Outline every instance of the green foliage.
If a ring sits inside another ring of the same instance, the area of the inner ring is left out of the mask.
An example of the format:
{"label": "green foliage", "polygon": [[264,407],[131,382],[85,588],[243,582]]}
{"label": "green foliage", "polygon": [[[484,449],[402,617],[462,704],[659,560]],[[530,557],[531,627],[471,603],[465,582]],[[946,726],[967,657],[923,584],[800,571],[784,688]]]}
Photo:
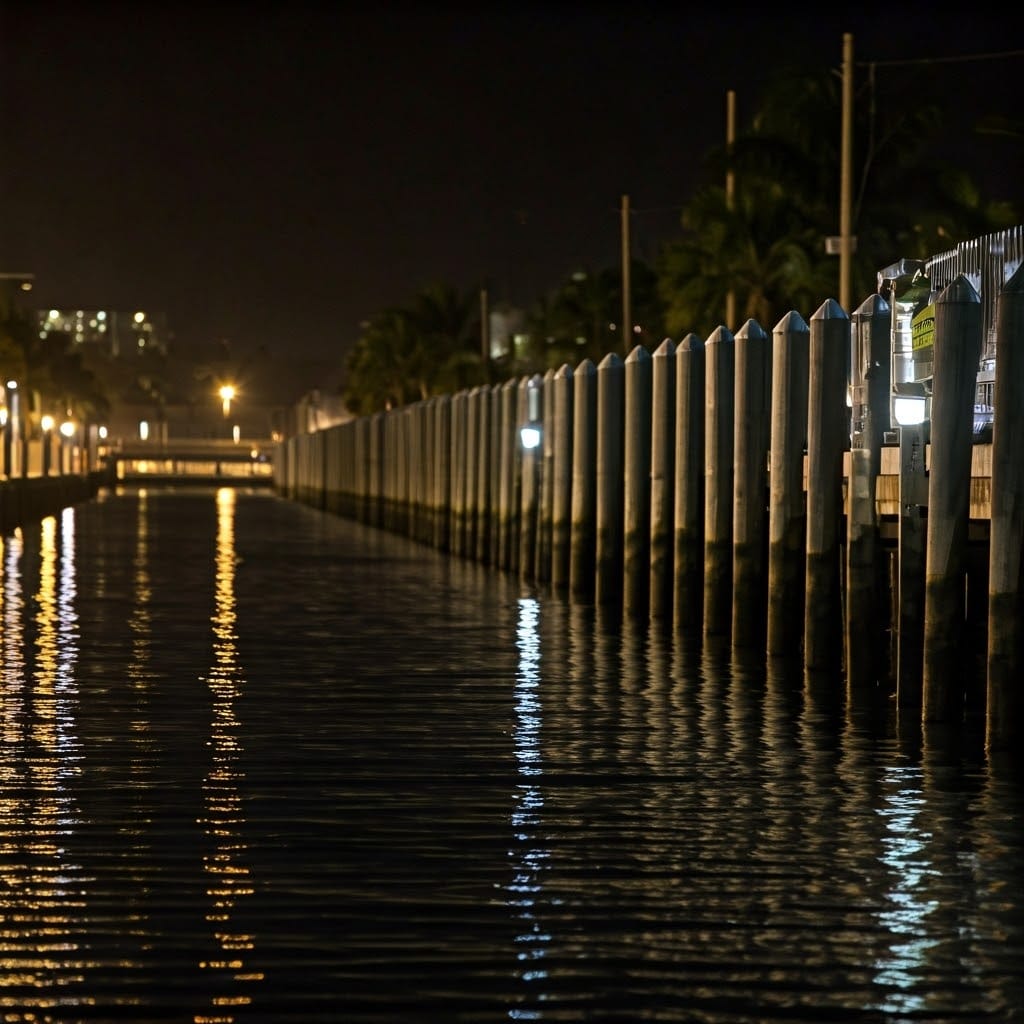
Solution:
{"label": "green foliage", "polygon": [[388,409],[485,382],[485,368],[479,353],[480,324],[476,292],[461,293],[448,285],[436,284],[422,290],[408,306],[385,310],[369,322],[347,358],[347,385],[344,396],[348,409],[359,416]]}
{"label": "green foliage", "polygon": [[68,335],[52,331],[44,341],[30,318],[20,311],[10,310],[0,322],[0,372],[5,380],[13,378],[18,381],[20,393],[25,395],[23,410],[30,427],[43,411],[51,410],[83,420],[106,415],[109,408],[108,394],[97,376],[86,364],[81,351],[74,347]]}
{"label": "green foliage", "polygon": [[[831,70],[811,75],[800,69],[783,71],[769,87],[746,132],[730,147],[710,153],[708,168],[717,183],[731,170],[736,184],[732,203],[727,202],[724,184],[710,184],[698,191],[683,209],[681,236],[665,246],[658,263],[659,290],[666,304],[668,325],[673,337],[693,331],[706,337],[725,317],[727,295],[735,297],[737,323],[725,325],[734,331],[751,317],[769,330],[792,309],[808,316],[838,291],[838,257],[825,252],[825,239],[839,232],[841,81]],[[943,120],[938,106],[913,99],[892,103],[878,103],[876,83],[869,78],[855,104],[852,233],[857,239],[850,277],[855,304],[875,291],[877,270],[901,257],[922,258],[950,249],[959,242],[1015,224],[1020,214],[1008,203],[985,202],[970,175],[941,158]]]}

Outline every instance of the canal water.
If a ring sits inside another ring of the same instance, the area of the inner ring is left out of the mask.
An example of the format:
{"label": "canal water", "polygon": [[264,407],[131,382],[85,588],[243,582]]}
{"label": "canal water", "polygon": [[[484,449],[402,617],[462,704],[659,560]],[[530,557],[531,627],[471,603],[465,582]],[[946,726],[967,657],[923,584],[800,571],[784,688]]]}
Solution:
{"label": "canal water", "polygon": [[881,699],[847,703],[839,679],[808,679],[791,667],[753,663],[523,587],[514,578],[257,490],[115,492],[2,538],[2,742],[0,765],[0,1020],[7,1022],[468,1022],[1004,1022],[1024,1019],[1024,797],[1020,781],[988,769],[972,723],[935,751]]}

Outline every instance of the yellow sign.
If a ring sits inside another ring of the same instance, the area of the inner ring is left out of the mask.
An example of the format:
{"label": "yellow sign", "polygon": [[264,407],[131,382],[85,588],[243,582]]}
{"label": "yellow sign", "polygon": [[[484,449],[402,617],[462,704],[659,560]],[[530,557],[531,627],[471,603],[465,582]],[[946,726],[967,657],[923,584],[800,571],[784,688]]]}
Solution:
{"label": "yellow sign", "polygon": [[929,304],[914,317],[911,327],[912,337],[912,349],[915,351],[934,345],[935,323],[935,309],[934,304]]}

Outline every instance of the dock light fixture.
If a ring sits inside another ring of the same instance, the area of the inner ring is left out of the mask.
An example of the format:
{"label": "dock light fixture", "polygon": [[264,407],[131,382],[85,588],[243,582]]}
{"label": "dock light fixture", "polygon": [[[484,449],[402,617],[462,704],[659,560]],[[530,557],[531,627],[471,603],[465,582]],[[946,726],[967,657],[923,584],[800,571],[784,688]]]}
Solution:
{"label": "dock light fixture", "polygon": [[926,417],[926,398],[913,396],[900,396],[893,399],[893,415],[899,425],[904,426],[916,425],[922,423]]}
{"label": "dock light fixture", "polygon": [[524,450],[534,450],[540,445],[542,436],[541,407],[541,391],[539,378],[532,378],[527,385],[526,399],[527,407],[527,422],[521,427],[520,432],[521,443]]}

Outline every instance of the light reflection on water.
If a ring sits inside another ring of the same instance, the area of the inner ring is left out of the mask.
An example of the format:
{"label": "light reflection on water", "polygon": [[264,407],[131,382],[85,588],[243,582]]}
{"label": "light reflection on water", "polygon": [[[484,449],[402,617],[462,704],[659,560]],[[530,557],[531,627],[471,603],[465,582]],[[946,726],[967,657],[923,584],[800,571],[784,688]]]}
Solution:
{"label": "light reflection on water", "polygon": [[1024,807],[1018,782],[990,777],[966,737],[961,757],[920,744],[884,703],[848,699],[836,681],[619,619],[615,614],[521,587],[516,580],[265,494],[224,489],[210,492],[129,491],[65,513],[0,541],[0,664],[3,748],[0,752],[0,1015],[6,1021],[364,1022],[544,1020],[750,1022],[783,1020],[1000,1021],[1019,1019],[1024,1002]]}

